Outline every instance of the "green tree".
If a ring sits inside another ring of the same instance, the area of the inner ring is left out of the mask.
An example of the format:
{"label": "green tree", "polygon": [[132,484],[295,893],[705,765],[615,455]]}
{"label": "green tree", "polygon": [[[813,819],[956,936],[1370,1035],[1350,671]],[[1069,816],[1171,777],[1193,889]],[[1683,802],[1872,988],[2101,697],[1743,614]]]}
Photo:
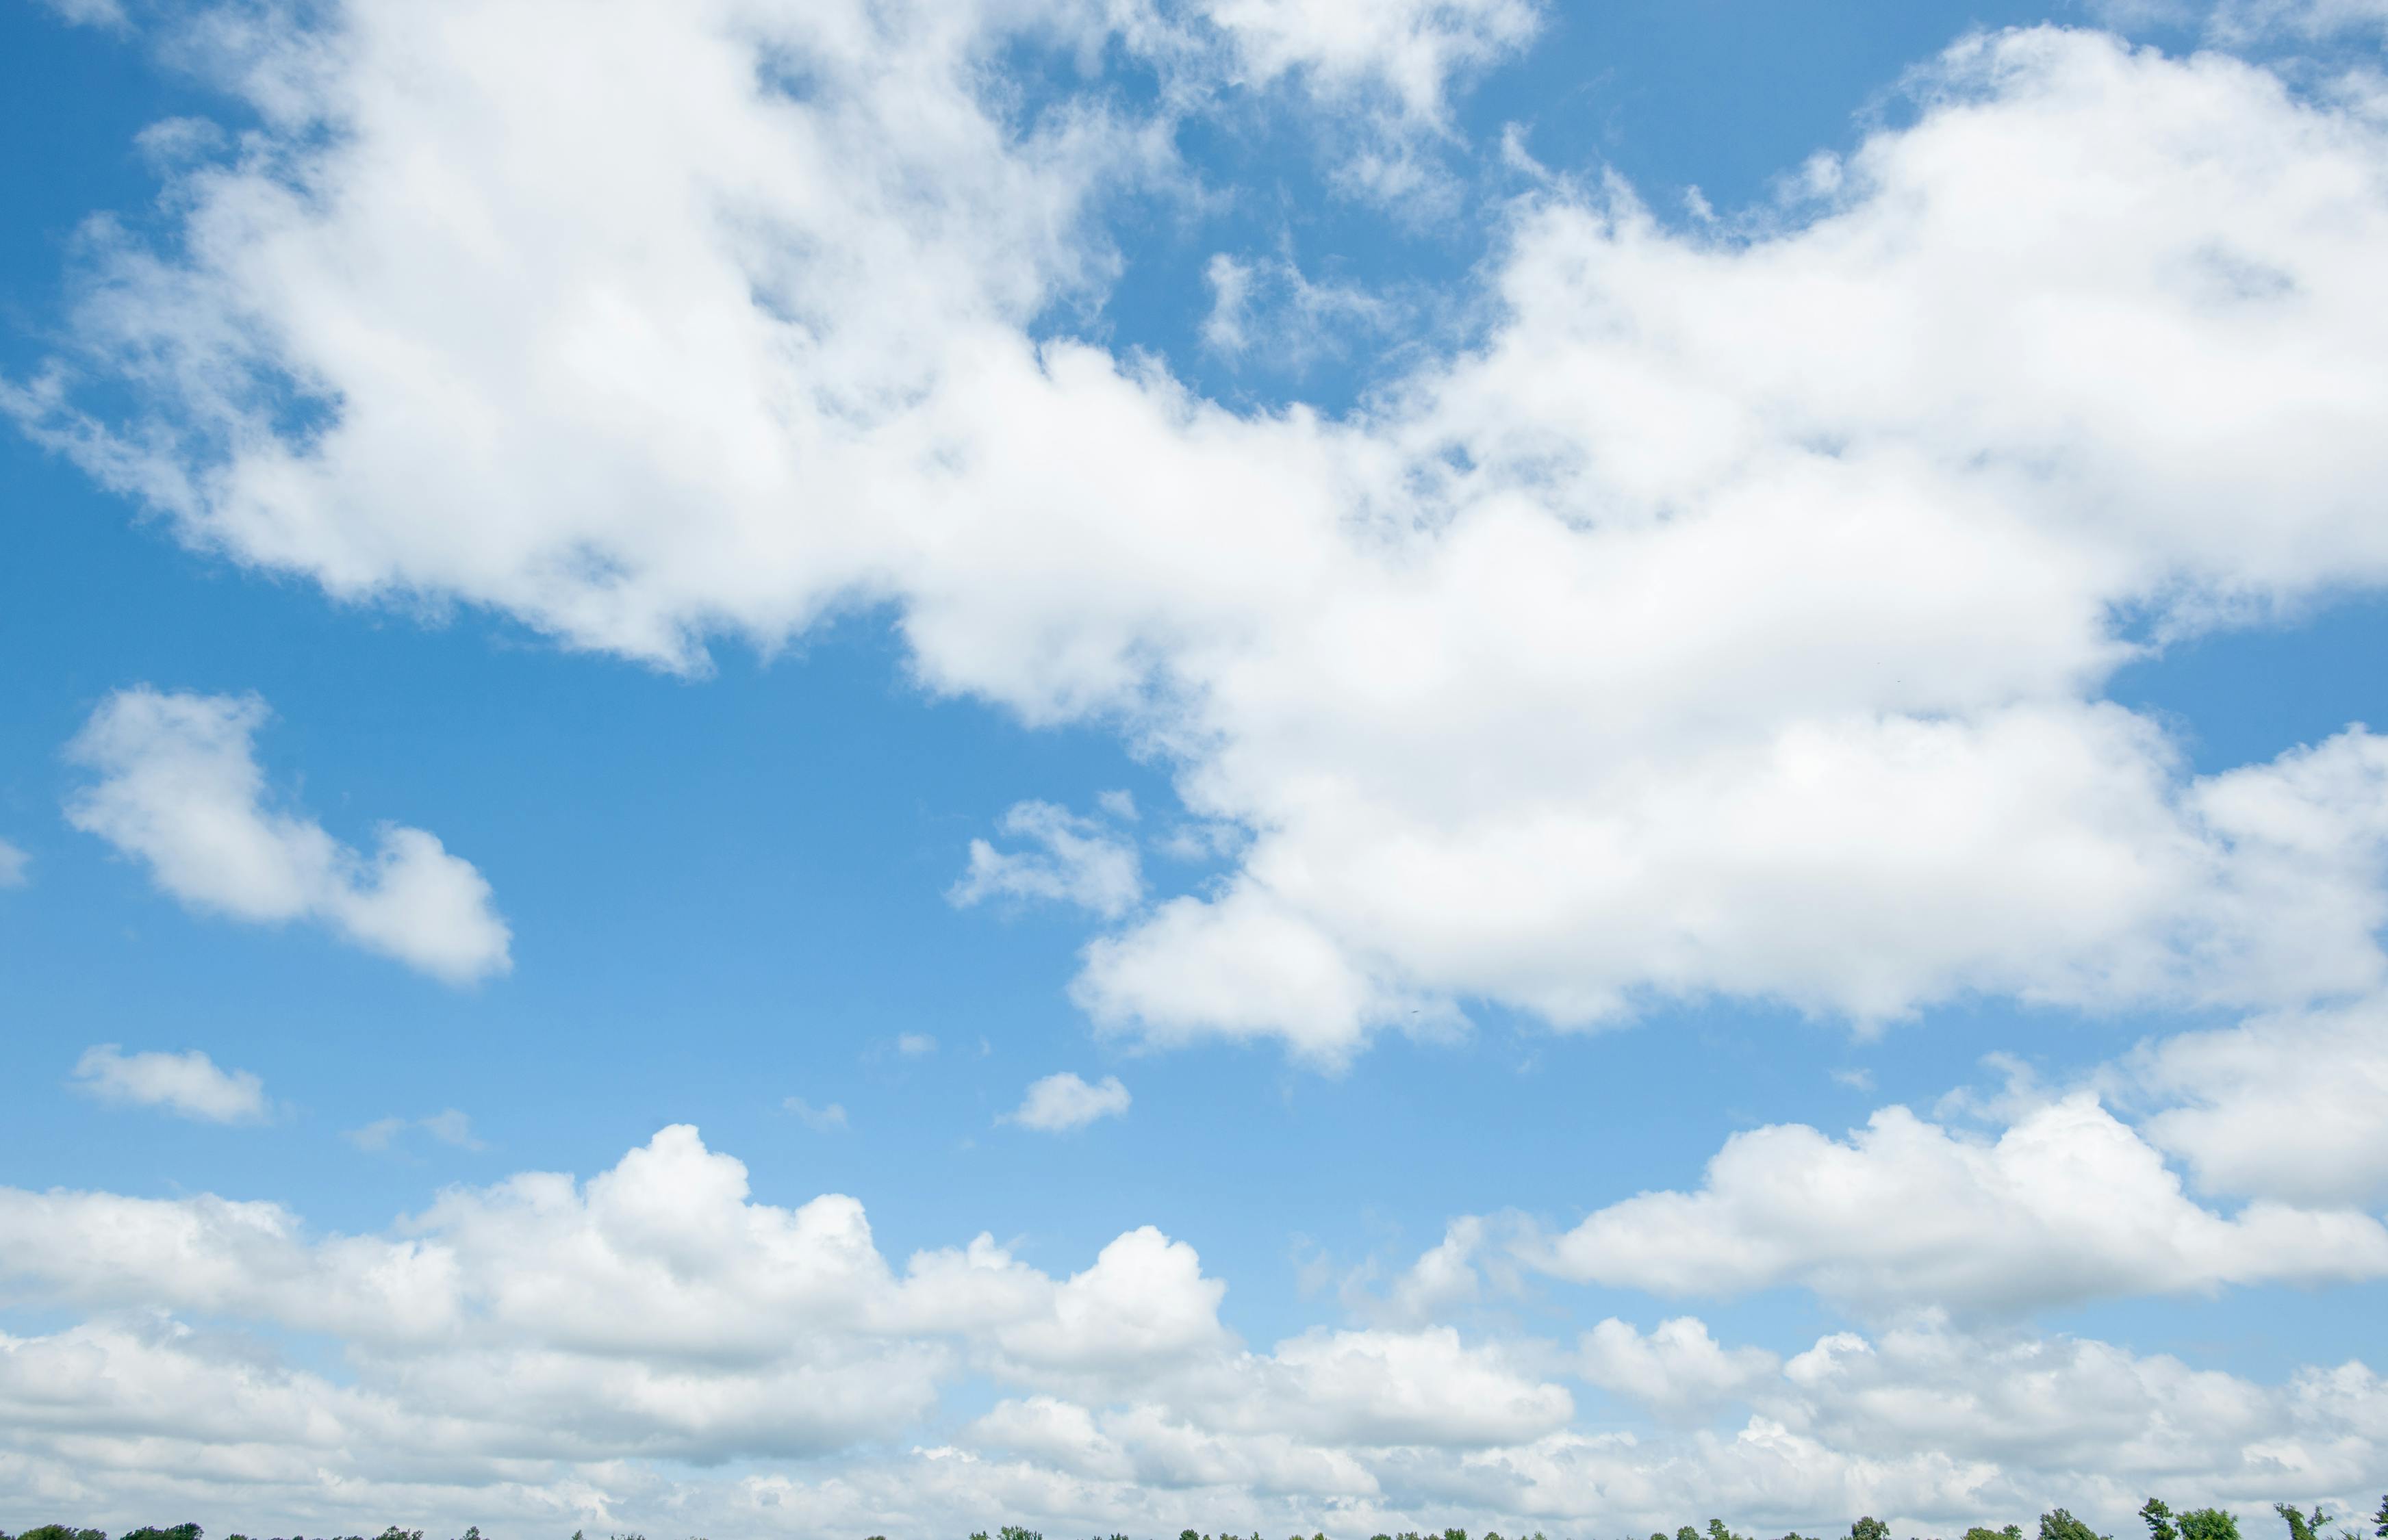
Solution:
{"label": "green tree", "polygon": [[2301,1514],[2293,1504],[2275,1504],[2275,1510],[2288,1524],[2293,1540],[2320,1540],[2319,1533],[2329,1521],[2323,1509],[2317,1505],[2309,1514]]}
{"label": "green tree", "polygon": [[2388,1495],[2383,1495],[2379,1508],[2374,1516],[2376,1527],[2374,1532],[2379,1540],[2388,1540]]}
{"label": "green tree", "polygon": [[1707,1540],[1750,1540],[1750,1537],[1737,1535],[1731,1531],[1721,1519],[1711,1518],[1708,1522]]}
{"label": "green tree", "polygon": [[2160,1499],[2151,1496],[2140,1511],[2140,1515],[2149,1530],[2151,1540],[2178,1540],[2178,1533],[2172,1521],[2172,1515],[2168,1506]]}
{"label": "green tree", "polygon": [[2040,1516],[2039,1533],[2039,1540],[2109,1540],[2097,1534],[2090,1527],[2071,1515],[2068,1510],[2059,1508]]}
{"label": "green tree", "polygon": [[1974,1526],[1965,1531],[1962,1540],[2023,1540],[2020,1526],[2011,1523],[1997,1530],[1979,1525]]}
{"label": "green tree", "polygon": [[203,1533],[200,1526],[194,1522],[187,1522],[168,1528],[148,1526],[126,1532],[121,1540],[199,1540]]}
{"label": "green tree", "polygon": [[1702,1540],[1701,1533],[1692,1526],[1687,1524],[1679,1528],[1675,1536],[1675,1540]]}
{"label": "green tree", "polygon": [[2208,1508],[2184,1511],[2178,1516],[2181,1540],[2242,1540],[2235,1516],[2220,1508]]}
{"label": "green tree", "polygon": [[104,1532],[95,1529],[78,1529],[57,1524],[50,1524],[30,1529],[22,1533],[16,1540],[108,1540]]}
{"label": "green tree", "polygon": [[1886,1523],[1871,1516],[1864,1516],[1851,1525],[1849,1540],[1890,1540],[1890,1531]]}

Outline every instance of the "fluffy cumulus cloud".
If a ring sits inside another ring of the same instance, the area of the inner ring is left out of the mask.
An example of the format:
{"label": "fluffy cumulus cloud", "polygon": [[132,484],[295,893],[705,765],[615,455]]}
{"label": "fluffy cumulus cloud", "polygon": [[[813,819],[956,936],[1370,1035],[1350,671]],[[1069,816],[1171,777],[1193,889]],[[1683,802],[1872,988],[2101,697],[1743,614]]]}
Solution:
{"label": "fluffy cumulus cloud", "polygon": [[2310,1370],[2271,1386],[2089,1340],[1955,1328],[1929,1317],[1868,1336],[1836,1332],[1789,1356],[1721,1343],[1700,1320],[1603,1321],[1576,1346],[1440,1326],[1316,1328],[1257,1351],[1222,1322],[1224,1290],[1188,1244],[1147,1227],[1122,1234],[1066,1278],[1037,1269],[986,1237],[890,1262],[854,1200],[831,1194],[788,1208],[756,1200],[743,1165],[675,1126],[590,1180],[529,1172],[484,1188],[452,1188],[382,1233],[321,1234],[275,1204],[0,1189],[0,1301],[83,1319],[0,1338],[0,1500],[112,1516],[162,1504],[359,1527],[392,1511],[496,1526],[677,1524],[720,1533],[945,1534],[1014,1518],[1048,1528],[1160,1534],[1189,1522],[1365,1534],[1464,1508],[1520,1530],[1681,1522],[1680,1495],[1696,1490],[1727,1514],[1816,1525],[1869,1510],[1929,1524],[2028,1515],[2051,1500],[2121,1519],[2147,1482],[2194,1480],[2220,1500],[2260,1505],[2281,1492],[2347,1501],[2378,1469],[2388,1386],[2359,1362]]}
{"label": "fluffy cumulus cloud", "polygon": [[1993,1138],[1926,1121],[1902,1106],[1886,1107],[1844,1141],[1802,1125],[1771,1126],[1734,1136],[1710,1163],[1698,1191],[1647,1193],[1602,1207],[1561,1235],[1523,1235],[1513,1243],[1529,1264],[1569,1281],[1636,1287],[1667,1295],[1726,1297],[1789,1283],[1871,1310],[1942,1306],[2003,1313],[2112,1296],[2205,1292],[2234,1284],[2388,1279],[2388,1227],[2358,1208],[2255,1201],[2229,1215],[2195,1203],[2159,1149],[2083,1092],[2028,1109]]}
{"label": "fluffy cumulus cloud", "polygon": [[26,852],[6,839],[0,839],[0,890],[27,886],[32,859]]}
{"label": "fluffy cumulus cloud", "polygon": [[73,1083],[82,1091],[106,1103],[157,1107],[198,1120],[229,1123],[258,1121],[267,1116],[268,1106],[260,1077],[249,1071],[222,1069],[202,1051],[123,1053],[118,1044],[100,1044],[86,1051],[75,1065]]}
{"label": "fluffy cumulus cloud", "polygon": [[[1039,323],[1097,303],[1123,260],[1100,227],[1111,195],[1173,183],[1172,130],[1257,81],[1296,81],[1330,115],[1342,81],[1366,80],[1425,115],[1474,64],[1525,43],[1538,13],[1519,5],[825,4],[359,0],[309,30],[203,29],[182,46],[248,98],[262,127],[176,176],[171,251],[95,231],[68,345],[6,396],[19,421],[232,561],[308,575],[337,595],[489,605],[571,644],[690,670],[719,637],[774,646],[837,605],[886,603],[925,682],[1045,722],[1114,723],[1173,765],[1189,813],[1237,836],[1216,885],[1139,906],[1135,867],[1071,814],[1015,809],[1021,849],[975,852],[959,893],[1049,892],[1113,918],[1089,947],[1075,995],[1101,1028],[1157,1041],[1264,1037],[1331,1064],[1394,1024],[1448,1029],[1478,999],[1573,1026],[1718,992],[1877,1023],[1966,992],[2090,1006],[2202,1003],[2278,1010],[2379,986],[2388,750],[2361,729],[2214,777],[2191,775],[2163,724],[2101,700],[2115,667],[2179,637],[2387,578],[2388,335],[2372,280],[2388,250],[2388,135],[2378,115],[2220,53],[2169,58],[2091,32],[2042,28],[1969,38],[1913,77],[1914,120],[1809,164],[1782,201],[1686,232],[1656,220],[1622,185],[1539,174],[1524,156],[1472,345],[1414,356],[1355,411],[1234,410],[1192,393],[1151,356],[1125,358]],[[1151,102],[1096,86],[1025,97],[990,88],[997,59],[1099,60],[1110,48],[1174,82]],[[500,953],[486,928],[442,953],[462,972]],[[407,845],[392,870],[456,873]]]}
{"label": "fluffy cumulus cloud", "polygon": [[[1702,1490],[1765,1495],[1779,1513],[1807,1509],[1927,1515],[2015,1516],[2025,1521],[2055,1500],[2086,1514],[2114,1514],[2120,1529],[2147,1487],[2193,1479],[2217,1500],[2243,1508],[2268,1508],[2260,1494],[2292,1469],[2318,1490],[2329,1485],[2363,1491],[2357,1471],[2379,1455],[2369,1433],[2343,1442],[2343,1418],[2370,1416],[2388,1384],[2359,1362],[2308,1371],[2273,1387],[2083,1339],[1959,1332],[1931,1321],[1874,1335],[1834,1332],[1791,1357],[1719,1347],[1700,1321],[1670,1321],[1646,1336],[1624,1322],[1606,1322],[1591,1350],[1595,1376],[1624,1397],[1675,1408],[1688,1384],[1731,1403],[1739,1427],[1687,1436],[1678,1470],[1702,1477]],[[1648,1490],[1632,1472],[1612,1488],[1625,1500]],[[1595,1470],[1606,1451],[1568,1452]],[[1847,1458],[1853,1446],[1869,1451],[1862,1462]]]}
{"label": "fluffy cumulus cloud", "polygon": [[2180,1034],[2144,1047],[2110,1077],[2122,1094],[2154,1108],[2140,1130],[2152,1143],[2186,1164],[2201,1186],[2217,1193],[2258,1195],[2305,1203],[2364,1203],[2388,1192],[2388,1002],[2374,1000],[2340,1009],[2259,1019],[2224,1029]]}
{"label": "fluffy cumulus cloud", "polygon": [[371,857],[339,842],[310,816],[272,806],[253,741],[268,713],[258,698],[162,692],[145,686],[117,692],[102,702],[68,751],[70,758],[97,776],[68,803],[69,822],[146,865],[159,888],[193,910],[255,923],[315,922],[354,943],[453,983],[470,982],[508,968],[510,932],[493,907],[490,887],[476,870],[423,829],[386,824]]}
{"label": "fluffy cumulus cloud", "polygon": [[1107,1076],[1099,1083],[1089,1083],[1073,1072],[1063,1071],[1038,1079],[1029,1087],[1021,1105],[1005,1120],[1039,1131],[1057,1132],[1081,1128],[1107,1117],[1124,1117],[1132,1102],[1131,1094],[1117,1076]]}
{"label": "fluffy cumulus cloud", "polygon": [[1709,1412],[1779,1371],[1782,1363],[1776,1355],[1753,1346],[1728,1350],[1718,1344],[1704,1322],[1691,1316],[1666,1319],[1646,1335],[1620,1319],[1607,1318],[1584,1335],[1581,1346],[1581,1373],[1588,1382],[1655,1410],[1674,1415]]}

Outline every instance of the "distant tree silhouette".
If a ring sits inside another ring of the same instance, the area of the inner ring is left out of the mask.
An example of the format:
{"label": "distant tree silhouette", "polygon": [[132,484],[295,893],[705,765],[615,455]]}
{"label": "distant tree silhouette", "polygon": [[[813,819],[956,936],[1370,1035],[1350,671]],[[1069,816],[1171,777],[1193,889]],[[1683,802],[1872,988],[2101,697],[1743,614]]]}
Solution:
{"label": "distant tree silhouette", "polygon": [[2099,1536],[2090,1526],[2072,1516],[2067,1509],[2059,1508],[2043,1514],[2039,1519],[2039,1540],[2110,1540],[2110,1537]]}

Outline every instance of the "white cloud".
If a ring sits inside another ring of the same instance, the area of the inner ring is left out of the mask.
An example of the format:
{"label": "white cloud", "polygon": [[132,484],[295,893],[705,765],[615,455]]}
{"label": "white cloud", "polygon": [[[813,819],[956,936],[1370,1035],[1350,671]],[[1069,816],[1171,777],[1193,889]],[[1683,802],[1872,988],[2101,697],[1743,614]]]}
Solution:
{"label": "white cloud", "polygon": [[160,692],[145,686],[117,692],[103,702],[68,750],[70,758],[100,777],[69,800],[68,821],[147,865],[156,885],[191,909],[259,924],[312,919],[349,940],[452,983],[469,982],[509,968],[509,930],[491,905],[489,886],[470,864],[447,852],[437,837],[419,829],[386,824],[371,859],[338,842],[311,817],[271,808],[252,742],[268,712],[258,698]]}
{"label": "white cloud", "polygon": [[[689,668],[717,635],[774,647],[835,606],[888,603],[925,684],[1050,722],[1113,723],[1174,764],[1188,814],[1246,834],[1218,886],[1145,906],[1122,851],[1073,865],[1057,838],[1104,841],[1055,809],[1019,852],[977,854],[958,892],[1057,894],[1119,918],[1090,948],[1076,995],[1105,1029],[1156,1041],[1265,1036],[1331,1065],[1387,1026],[1443,1025],[1478,999],[1578,1027],[1668,998],[1756,997],[1874,1025],[1968,993],[2091,1007],[2291,1007],[2382,987],[2384,751],[2363,731],[2220,777],[2192,776],[2164,726],[2100,699],[2112,670],[2167,639],[2386,581],[2388,332],[2372,281],[2388,248],[2388,128],[2219,53],[2177,60],[2061,28],[1986,33],[1916,74],[1917,119],[1810,165],[1800,196],[1687,232],[1659,223],[1620,186],[1547,180],[1512,205],[1475,347],[1418,360],[1353,413],[1236,412],[1195,397],[1156,362],[1028,331],[1122,260],[1086,217],[1102,192],[1166,164],[1167,118],[1135,120],[1103,92],[1023,122],[983,88],[1007,47],[1172,48],[1137,8],[756,6],[730,0],[563,18],[553,0],[371,1],[329,42],[297,32],[238,62],[272,147],[175,182],[188,224],[171,258],[104,243],[68,355],[9,395],[19,419],[212,549],[356,596],[492,605],[570,643]],[[1534,13],[1505,6],[1310,6],[1210,5],[1251,78],[1372,73],[1425,112],[1454,70],[1518,44]],[[93,382],[130,385],[140,410],[116,425],[79,412]],[[293,388],[324,410],[303,435],[286,430]]]}
{"label": "white cloud", "polygon": [[1585,1334],[1581,1346],[1583,1377],[1591,1382],[1664,1413],[1678,1416],[1712,1413],[1718,1405],[1745,1396],[1754,1386],[1781,1369],[1778,1356],[1759,1348],[1724,1349],[1698,1319],[1684,1317],[1665,1320],[1646,1335],[1617,1318],[1606,1319]]}
{"label": "white cloud", "polygon": [[1007,1363],[1029,1371],[1069,1376],[1149,1373],[1218,1351],[1231,1341],[1216,1316],[1225,1284],[1203,1276],[1194,1249],[1149,1226],[1123,1234],[1103,1248],[1092,1267],[1068,1279],[1053,1291],[1048,1306],[998,1326],[993,1337]]}
{"label": "white cloud", "polygon": [[4,839],[0,839],[0,889],[19,888],[28,885],[31,856],[21,849]]}
{"label": "white cloud", "polygon": [[2316,40],[2347,32],[2388,28],[2388,0],[2221,0],[2207,11],[2208,30],[2228,45],[2281,33]]}
{"label": "white cloud", "polygon": [[2300,1208],[2266,1199],[2228,1217],[2193,1203],[2160,1153],[2084,1092],[2028,1110],[1995,1139],[1973,1139],[1892,1105],[1842,1142],[1801,1125],[1776,1125],[1733,1136],[1710,1162],[1699,1191],[1646,1193],[1600,1208],[1565,1234],[1521,1243],[1530,1264],[1569,1280],[1640,1288],[1667,1295],[1724,1297],[1790,1283],[1869,1309],[1945,1306],[1978,1311],[2014,1311],[2108,1296],[2209,1292],[2231,1284],[2370,1281],[2388,1277],[2388,1226],[2355,1208]]}
{"label": "white cloud", "polygon": [[2146,1047],[2125,1062],[2112,1080],[2124,1094],[2159,1105],[2140,1126],[2148,1142],[2185,1163],[2205,1190],[2304,1203],[2355,1203],[2388,1190],[2388,1001],[2375,999],[2344,1009],[2261,1019],[2226,1029],[2179,1034]]}
{"label": "white cloud", "polygon": [[[672,1127],[590,1182],[528,1172],[489,1188],[453,1188],[387,1236],[308,1238],[297,1218],[274,1205],[0,1190],[0,1252],[16,1297],[52,1298],[95,1307],[129,1303],[336,1333],[386,1391],[440,1395],[456,1417],[517,1426],[538,1421],[546,1449],[639,1451],[669,1427],[664,1445],[695,1455],[831,1447],[882,1433],[922,1408],[963,1341],[1030,1376],[1137,1375],[1223,1339],[1213,1314],[1220,1286],[1202,1279],[1191,1250],[1148,1231],[1122,1238],[1086,1273],[1058,1282],[1019,1264],[984,1236],[962,1250],[921,1253],[900,1276],[877,1254],[858,1204],[833,1194],[791,1210],[751,1202],[743,1164],[706,1149],[692,1129]],[[768,1402],[781,1394],[811,1397],[811,1408],[783,1426]]]}
{"label": "white cloud", "polygon": [[1042,847],[1037,851],[1004,852],[982,839],[971,841],[969,868],[947,894],[953,903],[965,907],[992,898],[1039,899],[1075,903],[1107,918],[1116,918],[1137,906],[1144,889],[1137,847],[1097,820],[1076,816],[1061,807],[1041,802],[1025,802],[1010,808],[1001,822],[1002,832]]}
{"label": "white cloud", "polygon": [[376,1153],[390,1150],[402,1136],[418,1130],[438,1142],[467,1151],[480,1152],[488,1146],[473,1133],[469,1116],[459,1110],[452,1108],[419,1118],[387,1117],[343,1133],[343,1137],[361,1150]]}
{"label": "white cloud", "polygon": [[436,1140],[454,1147],[474,1151],[487,1148],[473,1133],[469,1117],[457,1109],[451,1108],[418,1120],[420,1126]]}
{"label": "white cloud", "polygon": [[120,0],[42,0],[49,8],[68,23],[120,30],[127,26],[128,19]]}
{"label": "white cloud", "polygon": [[[1607,1492],[1626,1504],[1698,1489],[1724,1507],[1845,1516],[1867,1511],[1952,1530],[1999,1514],[2029,1523],[2031,1514],[2063,1504],[2120,1534],[2148,1490],[2188,1481],[2203,1498],[2267,1515],[2271,1491],[2355,1491],[2370,1446],[2331,1448],[2340,1418],[2370,1415],[2388,1385],[2360,1363],[2305,1371],[2273,1387],[2087,1340],[2013,1333],[1970,1334],[1931,1322],[1867,1336],[1836,1332],[1786,1358],[1753,1349],[1718,1347],[1704,1323],[1685,1318],[1645,1336],[1622,1322],[1604,1322],[1603,1372],[1620,1392],[1669,1414],[1707,1399],[1738,1407],[1746,1420],[1729,1435],[1695,1432],[1673,1445],[1664,1464],[1655,1449],[1551,1451],[1543,1470],[1629,1468]],[[2283,1436],[2278,1458],[2267,1441],[2274,1430]],[[1651,1467],[1668,1473],[1654,1492]]]}
{"label": "white cloud", "polygon": [[378,1153],[389,1149],[398,1138],[413,1126],[412,1120],[392,1116],[380,1118],[353,1130],[346,1130],[343,1137],[357,1147],[369,1152]]}
{"label": "white cloud", "polygon": [[1124,1117],[1132,1101],[1131,1094],[1116,1076],[1106,1076],[1099,1083],[1090,1084],[1073,1072],[1060,1072],[1032,1082],[1021,1105],[1004,1119],[1023,1127],[1042,1131],[1064,1131],[1080,1128],[1106,1117]]}
{"label": "white cloud", "polygon": [[[319,1235],[274,1204],[0,1189],[0,1288],[11,1303],[68,1313],[68,1324],[0,1340],[0,1502],[67,1504],[113,1524],[118,1509],[204,1506],[292,1514],[334,1534],[400,1508],[428,1521],[699,1529],[713,1533],[960,1533],[995,1512],[1051,1533],[1167,1533],[1169,1523],[1391,1534],[1461,1509],[1518,1533],[1675,1524],[1685,1490],[1747,1531],[1759,1520],[1818,1532],[1870,1511],[1921,1532],[2061,1503],[2114,1528],[2153,1486],[2183,1483],[2258,1514],[2282,1492],[2339,1506],[2363,1494],[2382,1453],[2388,1385],[2360,1363],[2301,1370],[2274,1386],[2077,1338],[1962,1332],[1929,1319],[1869,1336],[1836,1332],[1787,1355],[1720,1343],[1702,1321],[1601,1322],[1574,1351],[1529,1339],[1473,1340],[1450,1327],[1305,1330],[1263,1351],[1243,1347],[1217,1317],[1225,1289],[1187,1245],[1147,1227],[1123,1234],[1067,1279],[1031,1269],[986,1238],[889,1264],[854,1200],[831,1194],[790,1209],[754,1201],[743,1167],[674,1127],[586,1183],[546,1172],[451,1190],[380,1234]],[[1575,1372],[1662,1420],[1579,1427]],[[337,1379],[286,1355],[292,1335],[327,1339],[343,1364]]]}
{"label": "white cloud", "polygon": [[938,1045],[935,1037],[927,1034],[914,1033],[899,1034],[896,1042],[897,1052],[908,1058],[922,1057],[935,1053]]}
{"label": "white cloud", "polygon": [[84,1051],[74,1067],[75,1087],[100,1100],[119,1105],[160,1107],[188,1117],[222,1123],[261,1121],[269,1113],[260,1078],[252,1072],[221,1070],[203,1051],[123,1053],[118,1044],[100,1044]]}
{"label": "white cloud", "polygon": [[833,1103],[816,1108],[801,1097],[791,1096],[784,1099],[782,1107],[816,1132],[842,1131],[849,1127],[847,1114],[842,1105]]}
{"label": "white cloud", "polygon": [[1383,297],[1353,286],[1313,282],[1291,260],[1246,261],[1220,252],[1210,259],[1204,272],[1213,296],[1211,309],[1198,330],[1205,347],[1214,353],[1238,360],[1256,352],[1261,361],[1278,368],[1300,371],[1323,357],[1339,353],[1351,332],[1385,332],[1398,314],[1396,307]]}
{"label": "white cloud", "polygon": [[1263,82],[1296,72],[1314,88],[1329,94],[1365,87],[1389,91],[1404,113],[1419,120],[1441,120],[1450,82],[1524,48],[1539,29],[1543,8],[1532,0],[1195,0],[1195,9],[1230,36],[1244,69]]}

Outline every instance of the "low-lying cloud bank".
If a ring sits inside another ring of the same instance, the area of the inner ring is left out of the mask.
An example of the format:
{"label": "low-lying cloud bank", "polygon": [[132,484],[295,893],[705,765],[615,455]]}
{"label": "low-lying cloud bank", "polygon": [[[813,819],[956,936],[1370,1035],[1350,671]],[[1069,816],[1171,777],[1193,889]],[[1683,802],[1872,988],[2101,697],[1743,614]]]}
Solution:
{"label": "low-lying cloud bank", "polygon": [[[1751,1523],[1819,1525],[1865,1510],[1944,1525],[2064,1502],[2083,1512],[2124,1515],[2148,1483],[2256,1508],[2283,1496],[2349,1501],[2388,1455],[2388,1382],[2361,1362],[2310,1368],[2271,1386],[2105,1344],[1918,1310],[1870,1332],[1835,1332],[1795,1354],[1721,1344],[1697,1319],[1605,1319],[1572,1342],[1491,1323],[1322,1324],[1263,1349],[1245,1344],[1221,1318],[1225,1289],[1183,1240],[1131,1230],[1066,1277],[1035,1269],[985,1237],[891,1263],[853,1199],[829,1194],[791,1209],[754,1201],[743,1165],[674,1126],[587,1182],[542,1172],[448,1192],[380,1235],[319,1236],[273,1203],[0,1190],[0,1300],[75,1318],[57,1330],[0,1336],[0,1501],[117,1519],[152,1509],[311,1528],[366,1525],[396,1513],[492,1525],[689,1527],[728,1533],[959,1534],[1004,1520],[1152,1534],[1193,1522],[1347,1534],[1429,1524],[1452,1514],[1556,1533],[1681,1521],[1687,1494]],[[1604,1256],[1707,1259],[1698,1230],[1603,1238]],[[1981,1249],[2022,1277],[2042,1259],[1986,1236]],[[996,1387],[994,1406],[968,1411],[977,1382]]]}

